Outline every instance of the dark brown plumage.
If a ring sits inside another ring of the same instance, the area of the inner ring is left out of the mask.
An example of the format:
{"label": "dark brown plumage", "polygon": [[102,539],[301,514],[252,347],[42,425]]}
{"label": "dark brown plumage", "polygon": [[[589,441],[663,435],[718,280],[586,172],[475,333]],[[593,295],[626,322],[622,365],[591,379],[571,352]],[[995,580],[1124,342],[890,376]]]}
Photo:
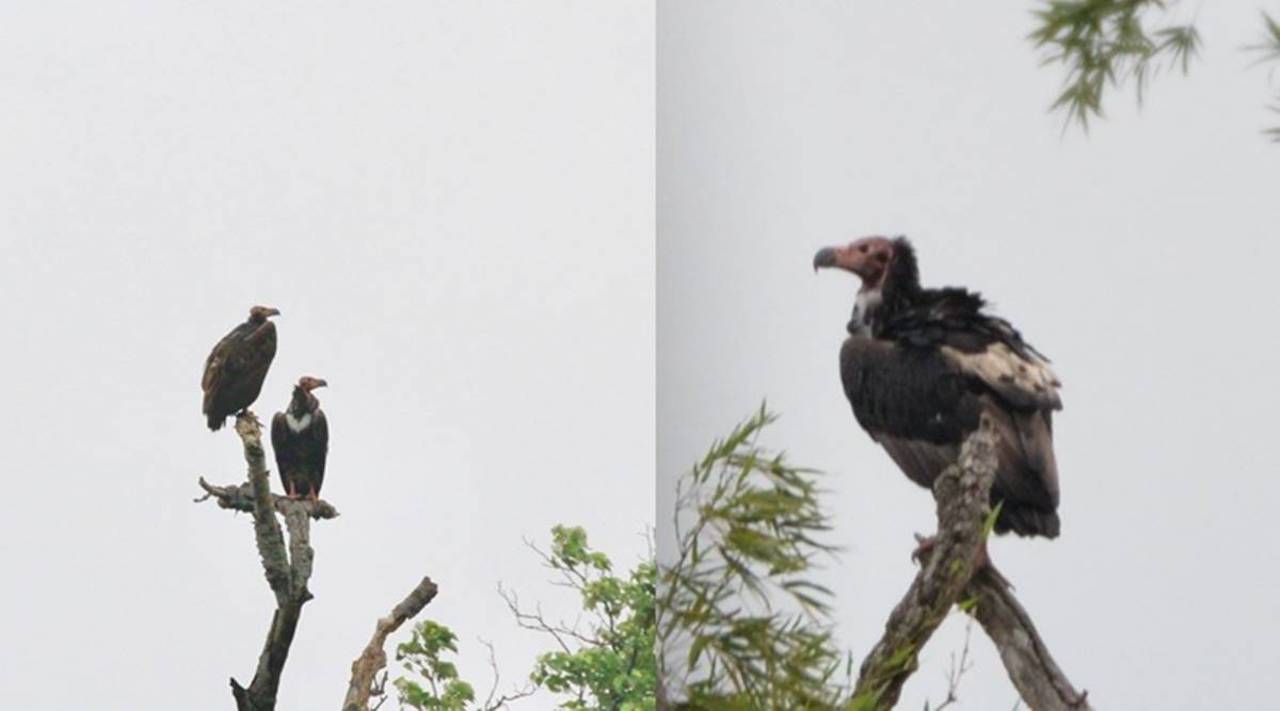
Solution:
{"label": "dark brown plumage", "polygon": [[286,411],[276,413],[272,421],[271,437],[282,485],[290,498],[306,496],[314,500],[318,497],[323,482],[329,437],[326,417],[312,391],[328,384],[324,380],[304,375],[295,387],[291,401]]}
{"label": "dark brown plumage", "polygon": [[858,422],[912,481],[929,488],[944,468],[956,460],[963,440],[977,428],[984,413],[992,419],[997,435],[998,468],[991,495],[993,505],[1002,503],[994,531],[1053,538],[1059,534],[1059,485],[1052,436],[1052,412],[1061,408],[1058,381],[1045,360],[1008,322],[982,312],[985,304],[978,294],[959,288],[925,289],[920,286],[914,250],[904,238],[871,237],[858,240],[845,247],[823,249],[814,257],[814,267],[841,267],[863,280],[840,356],[841,383]]}
{"label": "dark brown plumage", "polygon": [[207,359],[202,380],[203,398],[203,411],[209,428],[214,431],[222,427],[227,417],[241,412],[257,399],[276,350],[276,328],[269,318],[280,313],[276,308],[256,306],[251,309],[248,320],[235,328],[216,344]]}

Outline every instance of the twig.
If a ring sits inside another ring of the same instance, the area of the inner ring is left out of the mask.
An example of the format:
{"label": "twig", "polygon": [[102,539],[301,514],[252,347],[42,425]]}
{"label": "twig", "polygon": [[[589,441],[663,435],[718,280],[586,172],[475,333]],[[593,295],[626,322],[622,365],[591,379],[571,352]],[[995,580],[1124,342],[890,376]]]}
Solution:
{"label": "twig", "polygon": [[570,627],[561,622],[557,624],[552,624],[546,620],[539,605],[535,607],[535,612],[526,612],[520,608],[518,595],[512,590],[508,590],[499,583],[498,592],[512,613],[520,628],[550,634],[565,653],[570,654],[574,652],[565,638],[571,638],[587,646],[606,646],[604,641],[586,635],[579,631],[577,625]]}
{"label": "twig", "polygon": [[951,652],[951,660],[947,680],[948,684],[946,698],[936,707],[931,707],[927,700],[923,711],[941,711],[959,700],[958,693],[961,680],[965,674],[973,667],[969,657],[972,628],[974,620],[970,618],[965,627],[965,638],[958,660],[955,653]]}
{"label": "twig", "polygon": [[514,691],[511,695],[497,695],[497,690],[500,684],[500,673],[497,665],[494,645],[485,639],[478,640],[487,648],[490,667],[492,671],[493,681],[488,695],[481,711],[496,711],[506,706],[509,702],[530,696],[537,691],[537,687],[531,683]]}
{"label": "twig", "polygon": [[437,595],[438,587],[429,577],[424,577],[412,591],[392,609],[390,615],[378,620],[370,641],[352,664],[352,673],[342,711],[368,711],[368,703],[374,689],[374,682],[378,672],[385,668],[387,661],[384,645],[387,638],[408,620],[413,618]]}

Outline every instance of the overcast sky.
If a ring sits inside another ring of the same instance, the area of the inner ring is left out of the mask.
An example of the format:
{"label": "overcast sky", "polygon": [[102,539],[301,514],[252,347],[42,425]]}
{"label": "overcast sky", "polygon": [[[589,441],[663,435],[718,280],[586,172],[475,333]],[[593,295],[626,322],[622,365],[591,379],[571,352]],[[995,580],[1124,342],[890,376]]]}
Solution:
{"label": "overcast sky", "polygon": [[477,636],[493,640],[507,682],[523,678],[548,641],[517,629],[494,589],[500,579],[552,614],[574,615],[578,602],[550,579],[520,539],[546,540],[554,523],[583,524],[596,545],[628,568],[649,550],[643,534],[653,521],[654,326],[653,7],[649,2],[542,2],[254,3],[5,3],[0,14],[0,320],[3,332],[0,428],[6,482],[0,553],[6,583],[0,591],[0,694],[6,708],[227,709],[229,676],[250,681],[274,605],[254,548],[249,517],[194,503],[197,476],[228,484],[244,479],[243,450],[230,428],[210,434],[200,414],[200,376],[208,350],[258,302],[279,307],[279,350],[256,409],[264,420],[287,405],[292,383],[304,373],[329,379],[319,394],[333,434],[324,495],[343,515],[314,525],[315,575],[281,688],[280,709],[335,708],[374,622],[428,573],[441,585],[427,613],[460,633],[463,674],[487,691],[487,659]]}
{"label": "overcast sky", "polygon": [[[913,575],[911,533],[934,529],[932,498],[905,478],[857,426],[840,388],[836,359],[857,284],[851,275],[811,272],[815,249],[866,234],[908,234],[917,245],[924,282],[977,287],[1056,363],[1066,405],[1055,426],[1062,490],[1062,537],[1054,542],[999,539],[991,550],[1066,672],[1101,709],[1265,709],[1275,705],[1274,671],[1280,663],[1280,556],[1272,543],[1280,474],[1274,453],[1277,397],[1275,287],[1280,150],[1258,133],[1269,122],[1267,74],[1238,50],[1261,35],[1259,16],[1250,3],[1194,3],[1206,47],[1188,79],[1169,76],[1153,84],[1141,114],[1129,94],[1111,96],[1110,119],[1085,137],[1045,111],[1060,86],[1058,70],[1042,68],[1025,37],[1032,28],[1031,3],[838,1],[795,4],[708,0],[658,3],[658,443],[660,551],[670,551],[669,519],[674,477],[765,397],[783,418],[764,438],[797,462],[827,470],[834,541],[847,549],[822,579],[837,590],[838,641],[862,660]],[[989,642],[975,631],[976,667],[962,683],[960,709],[1008,709],[1017,698]],[[902,709],[943,698],[948,654],[960,648],[964,623],[953,617],[923,652],[923,667],[906,686]]]}

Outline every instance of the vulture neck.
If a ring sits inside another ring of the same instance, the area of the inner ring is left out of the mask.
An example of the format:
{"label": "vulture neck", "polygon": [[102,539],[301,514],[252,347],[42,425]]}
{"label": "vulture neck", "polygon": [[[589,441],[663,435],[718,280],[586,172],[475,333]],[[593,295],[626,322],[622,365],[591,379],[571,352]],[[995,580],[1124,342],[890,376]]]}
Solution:
{"label": "vulture neck", "polygon": [[313,413],[319,409],[318,399],[308,391],[299,386],[295,386],[292,399],[288,409],[288,413],[299,417]]}
{"label": "vulture neck", "polygon": [[909,251],[902,251],[875,285],[866,284],[859,290],[852,316],[847,328],[850,334],[873,337],[879,335],[880,325],[893,316],[918,304],[925,296],[919,282],[914,254]]}

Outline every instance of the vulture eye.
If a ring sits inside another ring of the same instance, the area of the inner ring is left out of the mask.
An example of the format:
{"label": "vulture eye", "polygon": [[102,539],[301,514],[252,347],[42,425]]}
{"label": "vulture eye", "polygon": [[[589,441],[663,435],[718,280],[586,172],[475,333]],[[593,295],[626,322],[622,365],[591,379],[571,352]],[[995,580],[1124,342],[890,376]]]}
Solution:
{"label": "vulture eye", "polygon": [[868,245],[864,244],[859,246],[858,250],[862,253],[867,253],[869,249]]}

